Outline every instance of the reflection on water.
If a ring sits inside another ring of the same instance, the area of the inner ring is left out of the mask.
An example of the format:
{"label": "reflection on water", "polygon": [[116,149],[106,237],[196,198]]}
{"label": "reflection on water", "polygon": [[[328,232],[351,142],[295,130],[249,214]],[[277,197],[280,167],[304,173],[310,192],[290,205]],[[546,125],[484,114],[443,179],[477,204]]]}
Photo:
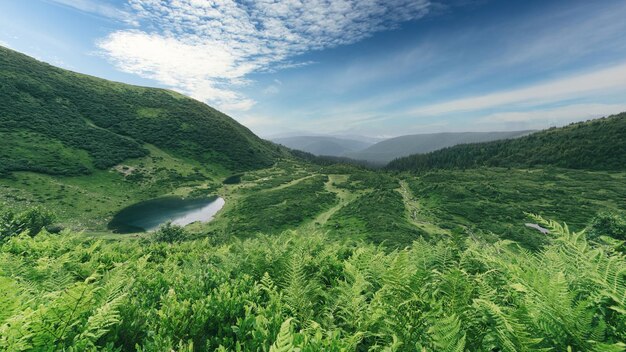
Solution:
{"label": "reflection on water", "polygon": [[155,230],[160,226],[168,222],[183,226],[197,221],[206,222],[212,220],[215,214],[222,208],[225,203],[224,199],[220,197],[215,197],[196,199],[186,199],[179,197],[163,197],[142,202],[135,204],[123,209],[117,213],[108,225],[108,228],[118,233],[127,233],[149,231]]}

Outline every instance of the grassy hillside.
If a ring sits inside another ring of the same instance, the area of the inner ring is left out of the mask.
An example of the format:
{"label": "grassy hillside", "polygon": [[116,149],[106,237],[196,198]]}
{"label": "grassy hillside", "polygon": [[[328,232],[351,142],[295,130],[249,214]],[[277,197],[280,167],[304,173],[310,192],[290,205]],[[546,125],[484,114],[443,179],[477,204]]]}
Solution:
{"label": "grassy hillside", "polygon": [[359,160],[365,160],[380,164],[386,164],[394,159],[405,156],[418,153],[426,153],[440,149],[460,144],[490,141],[502,139],[513,138],[529,133],[531,131],[515,131],[511,132],[474,132],[425,134],[409,135],[392,138],[379,142],[360,151],[346,153],[345,156]]}
{"label": "grassy hillside", "polygon": [[57,175],[74,175],[89,174],[98,169],[107,169],[131,158],[143,157],[149,154],[146,143],[173,155],[230,170],[245,170],[269,166],[279,152],[276,146],[262,140],[231,118],[202,103],[167,90],[137,87],[96,78],[57,68],[0,46],[0,174],[5,176],[14,171],[29,171]]}
{"label": "grassy hillside", "polygon": [[486,238],[503,238],[513,240],[535,249],[544,244],[545,236],[536,230],[524,226],[528,219],[525,212],[530,212],[553,218],[558,218],[577,228],[583,228],[595,216],[599,213],[607,211],[626,214],[626,173],[597,172],[551,168],[535,169],[482,168],[467,170],[435,170],[416,175],[403,175],[411,195],[415,200],[415,217],[426,217],[437,226],[454,231],[462,229],[462,233],[482,236]]}
{"label": "grassy hillside", "polygon": [[336,137],[320,136],[293,136],[295,137],[274,138],[272,141],[290,148],[311,153],[315,155],[338,156],[342,156],[347,153],[362,150],[373,144],[373,143]]}
{"label": "grassy hillside", "polygon": [[572,124],[559,128],[553,128],[516,139],[461,145],[422,155],[414,155],[392,161],[387,168],[391,170],[415,171],[433,169],[458,168],[471,168],[484,166],[507,167],[516,167],[553,166],[567,168],[595,170],[624,170],[626,166],[626,112],[618,115]]}

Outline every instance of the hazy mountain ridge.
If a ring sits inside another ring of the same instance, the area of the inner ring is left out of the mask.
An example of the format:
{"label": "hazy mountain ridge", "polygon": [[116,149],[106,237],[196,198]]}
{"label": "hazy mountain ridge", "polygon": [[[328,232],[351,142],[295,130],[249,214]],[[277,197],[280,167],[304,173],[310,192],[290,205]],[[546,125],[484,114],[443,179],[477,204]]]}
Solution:
{"label": "hazy mountain ridge", "polygon": [[394,159],[413,154],[427,153],[436,150],[460,144],[488,141],[501,139],[514,138],[530,133],[532,131],[512,131],[510,132],[448,132],[440,133],[408,135],[387,139],[373,145],[361,151],[346,153],[345,156],[350,158],[370,161],[381,164],[385,164]]}

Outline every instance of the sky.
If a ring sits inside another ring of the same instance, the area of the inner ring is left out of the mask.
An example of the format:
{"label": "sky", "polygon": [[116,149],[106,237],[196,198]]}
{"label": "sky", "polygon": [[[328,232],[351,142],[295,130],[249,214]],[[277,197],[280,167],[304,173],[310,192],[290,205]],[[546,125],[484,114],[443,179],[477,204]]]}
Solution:
{"label": "sky", "polygon": [[626,111],[626,1],[530,0],[208,0],[1,0],[0,5],[0,44],[63,68],[125,83],[173,89],[206,103],[226,113],[261,136],[326,134],[386,137],[417,133],[541,129]]}

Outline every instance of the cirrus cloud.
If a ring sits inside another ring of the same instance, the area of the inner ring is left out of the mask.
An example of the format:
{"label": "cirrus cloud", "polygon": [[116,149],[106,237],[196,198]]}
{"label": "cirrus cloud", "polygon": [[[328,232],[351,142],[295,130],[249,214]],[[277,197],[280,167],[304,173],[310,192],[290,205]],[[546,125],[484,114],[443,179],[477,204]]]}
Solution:
{"label": "cirrus cloud", "polygon": [[432,4],[427,0],[266,0],[254,1],[214,0],[129,0],[129,5],[141,25],[140,29],[121,30],[112,33],[98,43],[105,56],[121,70],[155,80],[163,84],[224,109],[239,110],[249,109],[255,102],[237,92],[237,87],[250,83],[246,77],[253,72],[266,72],[310,63],[294,63],[289,59],[313,50],[320,50],[357,42],[377,32],[396,28],[400,23],[421,18],[428,14]]}

